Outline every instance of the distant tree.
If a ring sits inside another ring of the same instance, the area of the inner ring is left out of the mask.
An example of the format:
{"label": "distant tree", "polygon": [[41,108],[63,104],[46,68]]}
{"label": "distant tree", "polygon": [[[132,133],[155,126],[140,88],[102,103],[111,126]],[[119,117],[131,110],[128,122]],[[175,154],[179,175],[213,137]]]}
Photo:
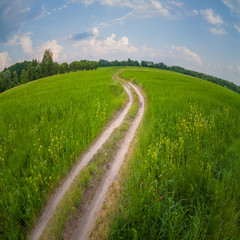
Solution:
{"label": "distant tree", "polygon": [[21,84],[23,84],[27,82],[27,72],[24,68],[21,73]]}
{"label": "distant tree", "polygon": [[32,67],[34,67],[34,68],[40,63],[35,59],[33,59],[32,62]]}
{"label": "distant tree", "polygon": [[80,66],[78,61],[73,61],[73,62],[69,64],[69,70],[72,72],[78,71]]}
{"label": "distant tree", "polygon": [[62,74],[65,73],[69,72],[69,68],[68,63],[64,62],[65,63],[60,64],[58,69],[58,73]]}
{"label": "distant tree", "polygon": [[29,66],[28,66],[26,78],[27,78],[27,82],[35,80],[34,71],[34,70],[31,62]]}
{"label": "distant tree", "polygon": [[98,63],[99,67],[105,67],[110,66],[110,65],[109,61],[102,59],[100,59]]}
{"label": "distant tree", "polygon": [[92,63],[92,69],[97,69],[98,67],[98,62],[94,61]]}
{"label": "distant tree", "polygon": [[58,74],[58,70],[59,64],[55,62],[53,62],[51,68],[51,75],[54,75]]}
{"label": "distant tree", "polygon": [[16,71],[13,72],[12,81],[12,87],[19,85],[18,84],[18,75]]}
{"label": "distant tree", "polygon": [[42,63],[49,64],[53,62],[53,54],[50,49],[46,49],[43,56]]}
{"label": "distant tree", "polygon": [[8,69],[4,71],[2,75],[2,77],[5,83],[6,89],[9,89],[11,84],[11,74],[10,69],[9,71]]}
{"label": "distant tree", "polygon": [[54,75],[52,74],[53,62],[53,55],[50,49],[46,49],[48,50],[45,50],[42,61],[41,64],[42,62],[43,77]]}
{"label": "distant tree", "polygon": [[6,91],[5,90],[6,88],[6,84],[3,78],[0,76],[0,92]]}
{"label": "distant tree", "polygon": [[36,79],[39,79],[43,77],[43,65],[44,64],[40,63],[35,67],[35,73]]}

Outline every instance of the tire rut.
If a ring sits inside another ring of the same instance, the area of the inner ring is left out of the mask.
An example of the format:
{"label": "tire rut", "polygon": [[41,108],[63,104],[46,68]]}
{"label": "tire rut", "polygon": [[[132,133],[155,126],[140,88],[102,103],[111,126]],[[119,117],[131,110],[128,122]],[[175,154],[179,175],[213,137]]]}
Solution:
{"label": "tire rut", "polygon": [[122,84],[127,94],[129,99],[127,104],[120,114],[110,122],[108,126],[101,134],[91,146],[91,147],[87,149],[83,155],[79,158],[78,162],[75,166],[71,171],[68,176],[63,182],[55,191],[50,198],[47,204],[43,210],[37,222],[31,232],[29,238],[31,240],[35,240],[39,239],[46,227],[54,212],[62,198],[71,185],[75,178],[84,167],[88,165],[92,158],[109,138],[115,129],[119,127],[123,122],[133,102],[132,94],[129,86],[125,84]]}
{"label": "tire rut", "polygon": [[138,88],[132,84],[128,83],[131,87],[137,94],[139,99],[139,107],[138,112],[130,127],[127,132],[121,145],[115,157],[112,162],[111,167],[105,175],[102,180],[100,185],[95,194],[93,199],[82,215],[77,224],[77,228],[68,239],[75,240],[83,240],[88,239],[89,234],[97,218],[98,214],[101,209],[105,199],[106,195],[111,184],[117,179],[119,171],[124,161],[126,155],[128,151],[129,146],[133,139],[142,119],[144,112],[144,107],[145,103],[144,98]]}

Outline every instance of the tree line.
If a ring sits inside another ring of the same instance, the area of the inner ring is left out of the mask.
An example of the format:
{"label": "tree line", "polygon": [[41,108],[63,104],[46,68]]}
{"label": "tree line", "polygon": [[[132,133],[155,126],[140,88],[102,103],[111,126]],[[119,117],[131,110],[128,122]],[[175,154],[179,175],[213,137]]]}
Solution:
{"label": "tree line", "polygon": [[99,62],[99,67],[120,66],[138,66],[145,67],[154,68],[172,71],[176,72],[195,77],[223,86],[232,90],[240,94],[240,87],[233,83],[223,79],[209,75],[202,73],[190,70],[188,70],[178,66],[168,66],[162,62],[156,63],[155,63],[151,61],[141,61],[141,65],[138,61],[134,61],[130,59],[127,60],[129,61],[116,61],[118,60],[113,61],[109,61],[101,59]]}
{"label": "tree line", "polygon": [[99,60],[98,65],[99,67],[103,67],[118,66],[136,66],[140,67],[140,66],[139,62],[135,60],[135,61],[130,59],[130,58],[126,61],[117,61],[119,60],[110,61],[102,59]]}
{"label": "tree line", "polygon": [[1,72],[0,73],[0,93],[6,90],[24,83],[35,80],[41,78],[49,76],[71,72],[96,69],[99,67],[126,66],[131,66],[155,68],[177,72],[212,82],[230,89],[240,94],[240,87],[233,83],[226,80],[202,73],[190,70],[188,70],[178,66],[166,66],[163,62],[155,63],[151,61],[141,61],[141,63],[135,60],[131,60],[130,58],[126,61],[120,61],[116,60],[112,61],[101,59],[97,62],[98,61],[87,61],[89,60],[74,61],[69,64],[65,62],[60,64],[53,62],[53,57],[52,53],[49,49],[45,51],[41,63],[36,60],[29,61],[25,61],[21,63],[17,63]]}
{"label": "tree line", "polygon": [[74,61],[69,64],[65,62],[60,64],[53,62],[53,53],[48,49],[45,51],[41,62],[38,62],[35,58],[31,61],[25,61],[21,63],[17,63],[10,67],[3,70],[0,74],[0,93],[4,91],[19,85],[35,80],[49,76],[71,72],[98,69],[98,62],[94,61],[83,60],[79,61]]}

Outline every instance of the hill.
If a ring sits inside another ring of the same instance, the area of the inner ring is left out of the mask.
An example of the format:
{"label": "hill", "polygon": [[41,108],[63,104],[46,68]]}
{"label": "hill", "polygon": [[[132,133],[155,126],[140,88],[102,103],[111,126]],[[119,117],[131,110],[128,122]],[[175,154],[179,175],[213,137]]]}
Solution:
{"label": "hill", "polygon": [[97,136],[109,119],[113,117],[114,112],[120,108],[125,101],[125,93],[120,85],[112,80],[111,69],[101,69],[93,71],[64,74],[41,79],[16,87],[0,94],[0,239],[25,239],[27,232],[44,204],[50,192],[57,186],[59,182],[69,171],[79,155],[93,140]]}
{"label": "hill", "polygon": [[122,77],[129,79],[143,88],[147,96],[147,107],[135,153],[131,160],[130,169],[126,174],[128,180],[124,180],[123,192],[118,203],[114,205],[119,207],[112,215],[112,228],[109,234],[109,239],[238,239],[240,235],[239,224],[240,207],[239,209],[240,181],[240,133],[239,122],[240,96],[236,93],[220,86],[195,78],[177,73],[154,69],[136,69],[122,70]]}

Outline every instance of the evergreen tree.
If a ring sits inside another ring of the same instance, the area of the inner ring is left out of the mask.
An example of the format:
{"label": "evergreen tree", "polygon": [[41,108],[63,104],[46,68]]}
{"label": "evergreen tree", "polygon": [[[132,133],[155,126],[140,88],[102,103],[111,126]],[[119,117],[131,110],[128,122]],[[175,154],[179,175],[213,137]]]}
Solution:
{"label": "evergreen tree", "polygon": [[35,80],[34,79],[34,73],[32,65],[32,63],[30,63],[29,67],[28,65],[27,74],[27,82]]}
{"label": "evergreen tree", "polygon": [[21,73],[21,84],[23,84],[27,82],[27,72],[24,68]]}
{"label": "evergreen tree", "polygon": [[3,78],[0,76],[0,93],[4,91],[5,91],[6,87],[6,84]]}
{"label": "evergreen tree", "polygon": [[50,49],[46,49],[48,50],[45,50],[43,57],[42,62],[41,61],[43,68],[43,77],[49,76],[53,75],[52,71],[53,67],[52,64],[53,66],[53,55]]}
{"label": "evergreen tree", "polygon": [[16,71],[13,72],[13,78],[12,76],[13,81],[12,79],[12,85],[13,87],[18,85],[18,75]]}

